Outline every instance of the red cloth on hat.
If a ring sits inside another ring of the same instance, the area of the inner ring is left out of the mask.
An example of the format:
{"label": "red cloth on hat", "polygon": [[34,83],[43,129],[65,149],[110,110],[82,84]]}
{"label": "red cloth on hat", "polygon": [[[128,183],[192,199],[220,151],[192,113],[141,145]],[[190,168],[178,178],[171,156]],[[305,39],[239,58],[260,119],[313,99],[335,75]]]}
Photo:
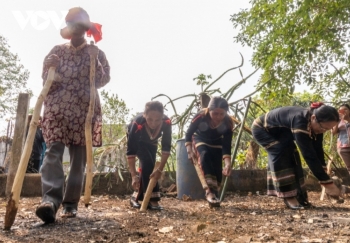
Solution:
{"label": "red cloth on hat", "polygon": [[86,34],[87,34],[88,37],[92,37],[90,36],[92,35],[96,43],[102,39],[102,25],[99,25],[101,24],[91,22],[91,26],[89,30],[88,30]]}
{"label": "red cloth on hat", "polygon": [[313,108],[318,108],[322,106],[323,105],[325,104],[321,102],[314,102],[312,103],[311,103],[310,107]]}

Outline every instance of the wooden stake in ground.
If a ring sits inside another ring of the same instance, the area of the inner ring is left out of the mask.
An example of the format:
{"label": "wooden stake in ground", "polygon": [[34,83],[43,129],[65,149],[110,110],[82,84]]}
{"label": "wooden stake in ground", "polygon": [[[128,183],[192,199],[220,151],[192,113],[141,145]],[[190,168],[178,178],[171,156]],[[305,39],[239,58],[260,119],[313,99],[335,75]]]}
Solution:
{"label": "wooden stake in ground", "polygon": [[13,224],[17,213],[18,208],[18,204],[23,183],[24,178],[28,163],[32,151],[33,143],[34,139],[37,128],[43,102],[46,97],[49,90],[54,79],[55,71],[55,67],[50,67],[48,73],[47,79],[43,88],[39,96],[35,106],[27,137],[23,151],[17,171],[13,184],[10,197],[7,204],[6,209],[4,228],[5,230],[9,230]]}
{"label": "wooden stake in ground", "polygon": [[4,164],[5,172],[8,167],[6,186],[6,198],[9,198],[11,194],[13,184],[18,168],[20,162],[23,149],[24,146],[27,127],[27,122],[29,106],[30,99],[29,94],[20,93],[18,99],[17,110],[13,140],[10,153],[11,157],[6,159]]}
{"label": "wooden stake in ground", "polygon": [[[157,181],[154,177],[152,177],[149,182],[146,192],[145,192],[143,200],[141,206],[140,211],[143,212],[147,210],[147,206],[148,206],[151,195],[153,190],[156,185]],[[158,168],[160,164],[160,162],[156,162],[154,168],[153,172],[155,172]]]}
{"label": "wooden stake in ground", "polygon": [[[93,162],[92,143],[92,118],[94,113],[95,99],[95,91],[96,93],[95,84],[95,72],[96,60],[96,56],[90,55],[90,98],[89,107],[85,123],[85,130],[86,152],[86,177],[85,182],[84,201],[86,208],[90,205],[92,185],[93,174],[92,173]],[[91,41],[91,45],[95,45],[93,41]]]}
{"label": "wooden stake in ground", "polygon": [[206,181],[204,177],[204,175],[200,167],[199,166],[197,158],[193,157],[192,156],[192,161],[194,165],[196,171],[202,186],[204,190],[207,190],[209,188]]}

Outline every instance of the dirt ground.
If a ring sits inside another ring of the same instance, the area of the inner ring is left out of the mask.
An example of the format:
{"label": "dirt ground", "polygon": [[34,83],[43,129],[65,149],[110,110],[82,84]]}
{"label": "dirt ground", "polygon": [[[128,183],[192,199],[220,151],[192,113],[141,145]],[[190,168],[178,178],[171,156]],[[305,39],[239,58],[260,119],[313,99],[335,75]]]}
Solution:
{"label": "dirt ground", "polygon": [[[127,196],[120,197],[107,195],[103,196],[93,196],[91,205],[88,209],[80,202],[77,218],[63,219],[59,217],[60,210],[55,224],[43,225],[34,213],[36,206],[40,203],[40,198],[22,198],[16,220],[10,231],[0,230],[0,243],[15,242],[86,242],[90,243],[99,242],[196,242],[237,242],[241,243],[250,242],[333,242],[350,242],[350,199],[346,199],[344,204],[333,204],[327,199],[323,201],[319,200],[320,192],[310,192],[309,197],[314,207],[310,209],[295,211],[286,208],[281,200],[254,192],[242,194],[234,193],[228,195],[220,208],[209,209],[205,200],[185,201],[170,197],[163,197],[161,203],[165,210],[159,212],[155,211],[149,211],[142,213],[135,209],[130,208]],[[6,199],[0,198],[0,224],[3,229]]]}

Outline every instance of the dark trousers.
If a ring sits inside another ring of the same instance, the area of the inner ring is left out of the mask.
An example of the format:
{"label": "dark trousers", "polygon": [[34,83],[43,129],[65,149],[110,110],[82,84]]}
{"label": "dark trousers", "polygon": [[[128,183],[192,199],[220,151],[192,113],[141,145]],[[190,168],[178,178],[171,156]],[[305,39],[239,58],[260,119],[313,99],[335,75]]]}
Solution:
{"label": "dark trousers", "polygon": [[264,147],[268,154],[267,183],[267,195],[275,196],[283,198],[293,197],[297,197],[300,202],[307,202],[308,198],[305,186],[305,182],[300,157],[293,139],[283,136],[276,137],[271,135],[268,131],[261,127],[254,125],[253,124],[252,131],[253,136],[260,145]]}
{"label": "dark trousers", "polygon": [[26,173],[38,173],[39,171],[40,164],[40,160],[41,159],[37,160],[30,158],[28,164],[27,168]]}
{"label": "dark trousers", "polygon": [[345,147],[343,148],[338,148],[337,151],[341,158],[345,164],[350,175],[350,147]]}
{"label": "dark trousers", "polygon": [[[150,179],[151,178],[149,178],[153,171],[156,159],[156,156],[157,146],[155,145],[145,143],[141,143],[138,150],[137,155],[138,158],[140,162],[140,188],[138,192],[134,192],[133,197],[137,200],[143,200],[144,193],[146,192]],[[150,201],[159,201],[160,199],[159,184],[157,183],[152,192],[151,196]]]}
{"label": "dark trousers", "polygon": [[[196,154],[198,158],[198,162],[203,172],[206,181],[211,192],[215,194],[218,198],[218,194],[220,187],[220,186],[222,179],[222,149],[220,148],[215,148],[204,145],[201,145],[196,148],[195,147]],[[194,145],[194,140],[193,143]]]}
{"label": "dark trousers", "polygon": [[56,210],[57,211],[62,202],[63,207],[69,206],[72,207],[77,208],[80,198],[83,186],[84,173],[86,162],[86,146],[69,145],[70,163],[70,169],[66,184],[66,188],[64,189],[65,178],[62,163],[65,145],[60,142],[53,142],[47,146],[42,166],[40,171],[42,175],[42,202],[49,201],[54,203]]}

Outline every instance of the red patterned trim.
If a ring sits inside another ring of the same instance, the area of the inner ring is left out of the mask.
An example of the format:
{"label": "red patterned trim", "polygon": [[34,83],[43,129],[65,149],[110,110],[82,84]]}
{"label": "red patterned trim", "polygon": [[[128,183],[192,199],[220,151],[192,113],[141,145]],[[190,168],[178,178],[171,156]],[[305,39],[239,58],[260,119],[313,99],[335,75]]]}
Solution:
{"label": "red patterned trim", "polygon": [[314,102],[312,103],[311,103],[310,107],[313,108],[318,108],[322,106],[323,105],[325,104],[322,102]]}
{"label": "red patterned trim", "polygon": [[201,114],[197,115],[192,121],[193,124],[197,119],[198,119],[204,116]]}

